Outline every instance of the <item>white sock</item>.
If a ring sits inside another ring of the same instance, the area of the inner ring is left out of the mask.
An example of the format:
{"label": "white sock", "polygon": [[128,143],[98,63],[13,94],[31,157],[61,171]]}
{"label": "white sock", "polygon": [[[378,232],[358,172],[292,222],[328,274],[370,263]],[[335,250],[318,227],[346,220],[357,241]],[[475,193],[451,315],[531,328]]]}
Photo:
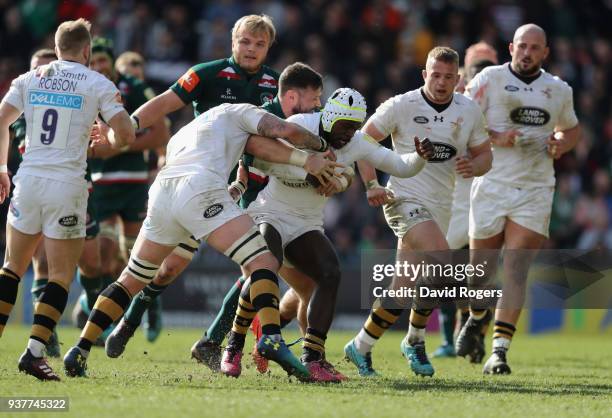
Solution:
{"label": "white sock", "polygon": [[498,348],[505,349],[503,350],[508,350],[511,342],[511,340],[506,338],[501,337],[503,338],[494,338],[492,343],[493,351],[494,351]]}
{"label": "white sock", "polygon": [[423,342],[425,337],[425,328],[416,328],[411,324],[410,323],[408,332],[405,338],[405,340],[408,344],[412,346],[413,345],[420,342]]}
{"label": "white sock", "polygon": [[365,355],[371,351],[377,340],[372,337],[366,333],[365,329],[362,328],[358,334],[354,339],[355,346],[360,354]]}
{"label": "white sock", "polygon": [[33,356],[38,358],[43,357],[43,351],[45,347],[45,344],[37,340],[30,338],[28,341],[27,347],[30,351]]}

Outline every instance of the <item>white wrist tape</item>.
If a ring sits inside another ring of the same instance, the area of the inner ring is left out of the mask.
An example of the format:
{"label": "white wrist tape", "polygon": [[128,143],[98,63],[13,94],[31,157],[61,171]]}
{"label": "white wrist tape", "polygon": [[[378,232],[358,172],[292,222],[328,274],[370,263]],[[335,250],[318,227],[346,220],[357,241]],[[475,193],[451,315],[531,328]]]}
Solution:
{"label": "white wrist tape", "polygon": [[346,190],[349,184],[349,182],[347,178],[343,175],[338,178],[338,179],[341,184],[342,188],[342,191]]}
{"label": "white wrist tape", "polygon": [[292,151],[292,152],[289,159],[289,164],[294,165],[300,167],[304,167],[306,164],[308,157],[309,153],[299,150],[296,149]]}
{"label": "white wrist tape", "polygon": [[2,164],[4,165],[0,165],[0,173],[8,173],[8,168],[7,164]]}

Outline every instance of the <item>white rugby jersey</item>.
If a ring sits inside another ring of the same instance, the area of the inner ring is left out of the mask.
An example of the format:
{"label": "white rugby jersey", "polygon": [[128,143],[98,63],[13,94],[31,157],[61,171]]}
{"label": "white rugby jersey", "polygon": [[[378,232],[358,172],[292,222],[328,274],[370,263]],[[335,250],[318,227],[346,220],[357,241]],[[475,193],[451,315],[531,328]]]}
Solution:
{"label": "white rugby jersey", "polygon": [[468,148],[480,145],[488,141],[488,134],[485,128],[483,115],[477,104],[459,93],[454,93],[451,104],[439,113],[425,98],[420,88],[391,98],[380,105],[370,120],[381,133],[391,136],[394,149],[401,154],[415,151],[413,136],[417,136],[422,139],[428,136],[435,148],[435,154],[420,173],[413,177],[404,179],[391,176],[387,185],[397,197],[416,199],[446,208],[450,211],[455,183],[455,158],[466,154]]}
{"label": "white rugby jersey", "polygon": [[85,184],[86,157],[90,136],[90,131],[99,112],[106,122],[123,109],[120,93],[112,82],[102,75],[79,63],[62,60],[58,60],[21,75],[13,81],[4,100],[24,113],[26,124],[25,152],[18,173],[48,178],[80,185]]}
{"label": "white rugby jersey", "polygon": [[510,64],[487,67],[468,84],[465,94],[477,101],[484,112],[489,129],[500,132],[516,129],[522,134],[517,137],[514,147],[493,147],[493,167],[484,177],[516,187],[535,186],[551,186],[555,185],[553,161],[547,150],[546,141],[555,130],[563,130],[575,127],[578,122],[573,106],[572,90],[570,86],[559,78],[541,70],[539,76],[530,82],[525,82],[510,70]]}
{"label": "white rugby jersey", "polygon": [[261,118],[269,113],[251,104],[224,104],[212,108],[197,117],[191,122],[178,131],[170,140],[167,146],[166,159],[166,164],[158,174],[159,179],[194,175],[202,175],[203,182],[212,189],[226,189],[231,170],[235,167],[244,151],[247,140],[251,134],[257,134],[257,128]]}
{"label": "white rugby jersey", "polygon": [[[328,198],[317,193],[316,189],[305,180],[306,172],[300,168],[290,168],[280,164],[269,163],[269,168],[259,166],[270,175],[268,184],[259,194],[254,206],[264,206],[277,209],[295,216],[307,218],[321,218],[323,214],[323,208]],[[376,166],[385,159],[394,156],[395,152],[380,145],[361,131],[357,131],[350,141],[340,149],[333,149],[338,162],[348,167],[352,165],[359,160],[366,160]],[[321,113],[310,113],[293,115],[286,120],[295,123],[318,135]],[[407,164],[407,156],[397,156]]]}

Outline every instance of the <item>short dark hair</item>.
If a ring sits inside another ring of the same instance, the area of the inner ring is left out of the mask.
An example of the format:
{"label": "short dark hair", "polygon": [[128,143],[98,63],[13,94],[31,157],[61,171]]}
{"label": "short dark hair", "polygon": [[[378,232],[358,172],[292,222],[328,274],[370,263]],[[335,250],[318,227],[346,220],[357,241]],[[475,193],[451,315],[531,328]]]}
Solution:
{"label": "short dark hair", "polygon": [[431,50],[428,54],[427,59],[433,59],[436,61],[440,61],[448,63],[459,65],[459,56],[457,52],[453,49],[449,47],[441,46],[437,46]]}
{"label": "short dark hair", "polygon": [[32,54],[31,59],[38,58],[58,59],[54,50],[50,48],[44,48],[36,51]]}
{"label": "short dark hair", "polygon": [[308,88],[317,89],[323,87],[323,80],[321,75],[309,66],[301,62],[297,62],[286,67],[281,74],[279,80],[279,95],[283,95],[287,91],[291,89],[303,89]]}

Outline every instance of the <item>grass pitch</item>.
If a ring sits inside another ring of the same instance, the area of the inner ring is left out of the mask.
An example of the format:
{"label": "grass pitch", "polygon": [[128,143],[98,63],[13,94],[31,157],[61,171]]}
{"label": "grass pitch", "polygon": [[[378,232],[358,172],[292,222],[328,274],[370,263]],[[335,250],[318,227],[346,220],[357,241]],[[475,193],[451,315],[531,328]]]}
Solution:
{"label": "grass pitch", "polygon": [[[189,359],[189,347],[201,335],[198,330],[165,330],[156,344],[147,343],[139,331],[120,359],[107,359],[102,349],[95,348],[89,358],[89,378],[71,379],[64,376],[60,359],[52,359],[51,364],[62,377],[62,382],[41,382],[17,371],[17,361],[26,344],[29,328],[8,325],[0,342],[0,396],[69,396],[70,413],[14,413],[0,412],[0,416],[26,416],[129,417],[292,417],[296,416],[323,417],[421,417],[434,416],[457,417],[567,417],[612,417],[612,340],[611,335],[550,335],[541,337],[517,336],[508,356],[514,374],[508,376],[482,376],[480,365],[475,366],[462,359],[433,359],[436,373],[433,378],[415,377],[398,351],[402,333],[390,332],[383,337],[373,352],[374,366],[384,377],[366,380],[359,378],[351,365],[342,361],[342,348],[354,333],[332,332],[328,340],[328,359],[350,378],[349,382],[333,385],[303,384],[288,378],[276,364],[268,375],[258,375],[247,353],[243,359],[243,375],[238,380],[218,375]],[[63,352],[76,341],[78,334],[76,329],[61,327],[59,331]],[[427,339],[428,351],[432,352],[439,342],[437,336],[431,335]]]}

